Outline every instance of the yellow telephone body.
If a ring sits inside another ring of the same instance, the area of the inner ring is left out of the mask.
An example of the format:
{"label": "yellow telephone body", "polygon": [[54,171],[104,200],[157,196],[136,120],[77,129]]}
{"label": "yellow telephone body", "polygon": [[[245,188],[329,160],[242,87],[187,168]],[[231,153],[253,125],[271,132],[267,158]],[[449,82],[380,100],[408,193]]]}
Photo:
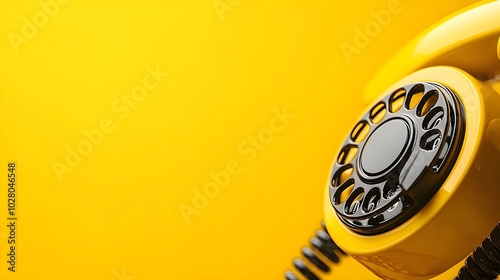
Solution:
{"label": "yellow telephone body", "polygon": [[332,205],[328,186],[325,190],[324,210],[326,226],[333,239],[344,251],[378,276],[385,279],[427,279],[435,277],[456,266],[455,276],[466,257],[486,238],[500,219],[499,187],[500,177],[498,170],[500,154],[500,84],[498,77],[500,73],[500,1],[478,3],[445,19],[421,34],[405,46],[384,65],[369,82],[364,93],[369,108],[376,106],[379,99],[408,84],[426,82],[440,83],[456,93],[462,102],[465,114],[465,131],[461,150],[449,175],[430,201],[417,213],[401,225],[389,231],[373,235],[365,235],[354,232],[342,222]]}

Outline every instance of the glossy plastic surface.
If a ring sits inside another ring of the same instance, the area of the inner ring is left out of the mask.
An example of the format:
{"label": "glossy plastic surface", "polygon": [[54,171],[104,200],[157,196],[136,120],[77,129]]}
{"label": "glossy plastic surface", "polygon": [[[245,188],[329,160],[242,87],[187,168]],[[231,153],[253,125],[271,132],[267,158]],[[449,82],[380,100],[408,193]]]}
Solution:
{"label": "glossy plastic surface", "polygon": [[[345,141],[332,170],[330,193],[332,205],[342,221],[358,234],[373,235],[380,234],[399,226],[410,218],[424,206],[440,187],[454,165],[462,145],[465,128],[465,115],[462,103],[456,94],[449,88],[444,85],[433,82],[416,82],[395,89],[374,104],[354,127],[352,131]],[[366,135],[360,135],[359,131],[363,131]]]}
{"label": "glossy plastic surface", "polygon": [[466,130],[463,146],[455,165],[443,185],[427,205],[409,221],[394,230],[374,236],[362,236],[354,233],[342,224],[332,210],[326,195],[325,204],[326,223],[330,232],[335,232],[336,240],[340,247],[381,277],[388,279],[427,279],[438,275],[447,270],[469,254],[489,233],[500,219],[500,204],[496,201],[500,194],[500,189],[496,187],[500,179],[497,167],[500,163],[500,125],[500,95],[490,87],[461,70],[449,67],[433,67],[418,71],[397,82],[383,95],[408,83],[431,81],[443,84],[455,91],[463,102],[466,114]]}
{"label": "glossy plastic surface", "polygon": [[[430,81],[444,84],[456,92],[464,104],[466,119],[466,132],[463,146],[456,164],[442,187],[427,205],[414,217],[402,226],[383,234],[371,237],[367,237],[354,234],[341,224],[325,200],[325,212],[328,229],[338,234],[338,244],[355,258],[381,277],[389,279],[426,279],[440,274],[468,255],[488,234],[500,218],[500,209],[496,200],[490,197],[500,197],[500,191],[496,186],[500,178],[494,167],[499,164],[500,138],[499,113],[500,103],[497,78],[500,71],[500,21],[500,1],[482,1],[452,15],[431,27],[408,43],[385,64],[370,81],[364,92],[365,99],[374,105],[381,96],[407,83]],[[438,67],[424,68],[432,65],[443,65],[459,67]],[[478,80],[487,80],[488,85]]]}
{"label": "glossy plastic surface", "polygon": [[426,67],[440,65],[447,65],[465,69],[472,75],[482,80],[486,80],[500,73],[500,62],[497,58],[497,44],[500,34],[500,1],[480,1],[480,2],[455,13],[430,27],[399,50],[388,62],[384,64],[370,80],[364,92],[365,100],[371,101],[395,81],[416,70]]}

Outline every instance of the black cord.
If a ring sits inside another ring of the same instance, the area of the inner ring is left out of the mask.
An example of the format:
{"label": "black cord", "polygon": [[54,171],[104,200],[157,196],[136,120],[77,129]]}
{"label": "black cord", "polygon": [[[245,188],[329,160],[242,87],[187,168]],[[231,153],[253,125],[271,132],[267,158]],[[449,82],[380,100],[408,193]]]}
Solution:
{"label": "black cord", "polygon": [[[318,269],[324,272],[330,272],[330,266],[322,260],[322,256],[334,263],[338,263],[340,259],[336,252],[345,255],[345,252],[341,250],[333,240],[327,230],[324,221],[322,221],[322,228],[316,231],[316,235],[310,239],[310,246],[303,247],[301,251],[303,258],[307,259],[312,264]],[[296,258],[292,261],[294,266],[307,280],[321,280],[314,272],[310,270],[305,262],[300,258]],[[290,270],[285,272],[285,279],[290,280],[296,280],[300,279]]]}
{"label": "black cord", "polygon": [[458,276],[453,279],[456,280],[492,280],[497,279],[497,276],[500,275],[500,222],[499,222],[488,237],[483,241],[481,245],[476,248],[470,256],[466,259],[465,264],[458,272]]}
{"label": "black cord", "polygon": [[[495,280],[500,274],[500,221],[488,237],[473,252],[466,260],[464,266],[459,270],[458,275],[454,280]],[[306,259],[318,269],[324,272],[328,272],[331,270],[330,266],[323,261],[322,256],[334,263],[338,263],[340,259],[336,253],[345,254],[337,245],[333,240],[327,230],[323,221],[322,228],[316,231],[316,235],[310,239],[310,247],[307,246],[302,248],[302,256]],[[302,276],[309,280],[321,280],[316,274],[308,268],[307,264],[300,258],[294,258],[293,263],[296,270],[300,272]],[[286,280],[300,280],[292,271],[288,270],[284,274]]]}

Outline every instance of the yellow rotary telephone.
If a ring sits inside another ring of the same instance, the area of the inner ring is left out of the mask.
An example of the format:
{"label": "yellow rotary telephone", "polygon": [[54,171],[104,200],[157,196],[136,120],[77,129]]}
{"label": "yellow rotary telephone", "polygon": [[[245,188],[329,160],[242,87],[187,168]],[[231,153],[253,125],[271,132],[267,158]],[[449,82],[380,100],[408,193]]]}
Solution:
{"label": "yellow rotary telephone", "polygon": [[428,279],[441,275],[456,265],[455,279],[496,279],[500,272],[500,171],[500,25],[500,1],[478,3],[458,14],[444,20],[412,40],[389,60],[368,83],[364,95],[371,103],[348,134],[335,159],[324,195],[325,223],[302,251],[303,257],[293,260],[293,268],[285,273],[285,279],[327,279],[334,274],[330,267],[346,254],[383,279]]}

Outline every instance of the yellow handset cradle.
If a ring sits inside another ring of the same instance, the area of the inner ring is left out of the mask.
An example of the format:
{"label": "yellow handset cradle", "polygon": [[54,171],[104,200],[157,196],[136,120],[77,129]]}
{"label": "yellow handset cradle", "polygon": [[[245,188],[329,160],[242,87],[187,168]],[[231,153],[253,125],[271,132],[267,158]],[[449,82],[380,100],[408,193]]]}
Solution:
{"label": "yellow handset cradle", "polygon": [[[383,279],[428,279],[438,276],[466,258],[465,265],[457,273],[456,279],[494,279],[500,272],[500,210],[498,181],[500,183],[500,81],[500,1],[483,1],[448,17],[413,39],[382,66],[366,86],[364,96],[369,105],[347,136],[334,161],[324,196],[325,225],[311,245],[312,250],[303,250],[305,262],[294,260],[294,270],[308,279],[318,279],[329,270],[325,264],[336,261],[330,255],[334,252],[344,252]],[[286,279],[295,279],[295,273],[289,270]]]}

